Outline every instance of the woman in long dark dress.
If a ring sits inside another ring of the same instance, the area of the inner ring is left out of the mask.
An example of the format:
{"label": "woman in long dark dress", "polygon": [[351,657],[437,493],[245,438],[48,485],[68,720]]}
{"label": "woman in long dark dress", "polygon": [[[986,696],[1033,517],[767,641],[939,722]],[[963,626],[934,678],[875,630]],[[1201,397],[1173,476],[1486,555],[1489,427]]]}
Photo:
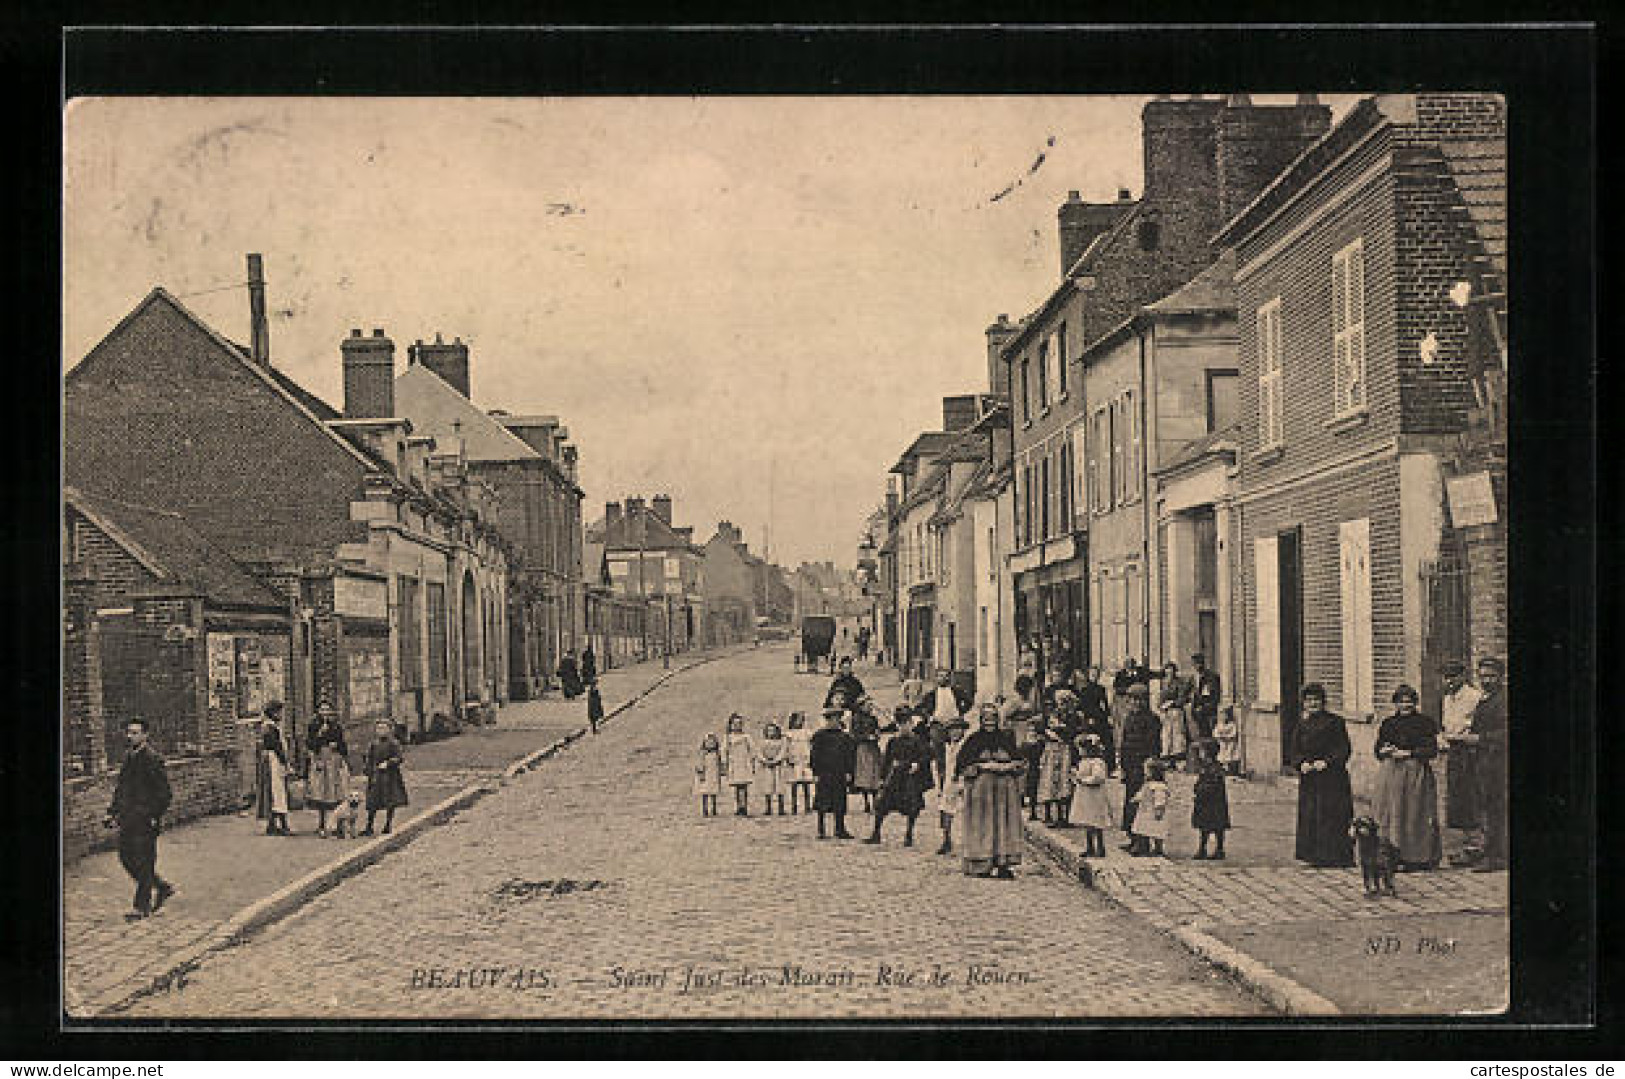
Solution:
{"label": "woman in long dark dress", "polygon": [[1373,816],[1380,828],[1380,834],[1399,850],[1400,868],[1407,870],[1435,868],[1443,855],[1438,822],[1438,792],[1431,761],[1437,754],[1439,727],[1432,718],[1417,711],[1418,694],[1410,685],[1400,685],[1392,695],[1396,713],[1382,722],[1375,744],[1375,753],[1380,761],[1373,804]]}
{"label": "woman in long dark dress", "polygon": [[899,813],[907,819],[904,847],[913,846],[916,819],[925,806],[924,792],[932,787],[932,755],[929,744],[916,732],[913,713],[900,709],[896,716],[897,733],[888,743],[883,756],[884,779],[875,804],[875,816],[872,835],[864,841],[875,845],[880,842],[883,822],[889,813]]}
{"label": "woman in long dark dress", "polygon": [[965,739],[955,757],[954,770],[964,783],[963,804],[960,815],[963,863],[965,875],[1010,879],[1014,876],[1011,867],[1021,862],[1024,835],[1021,814],[1021,773],[1024,768],[1011,732],[999,729],[999,714],[995,705],[983,704],[979,715],[980,729]]}
{"label": "woman in long dark dress", "polygon": [[408,804],[408,797],[401,770],[405,758],[400,745],[395,739],[391,725],[385,721],[379,721],[375,726],[375,736],[366,753],[365,760],[368,777],[366,800],[367,820],[361,835],[373,835],[376,812],[382,808],[386,814],[383,832],[387,835],[391,832],[396,809]]}
{"label": "woman in long dark dress", "polygon": [[1339,867],[1353,865],[1349,828],[1353,815],[1352,791],[1347,766],[1352,751],[1343,719],[1325,708],[1326,696],[1323,686],[1313,682],[1305,687],[1302,694],[1304,713],[1293,736],[1291,757],[1300,772],[1295,858],[1318,867]]}
{"label": "woman in long dark dress", "polygon": [[583,690],[583,684],[573,651],[566,651],[559,661],[557,668],[557,673],[565,699],[571,699],[580,695]]}

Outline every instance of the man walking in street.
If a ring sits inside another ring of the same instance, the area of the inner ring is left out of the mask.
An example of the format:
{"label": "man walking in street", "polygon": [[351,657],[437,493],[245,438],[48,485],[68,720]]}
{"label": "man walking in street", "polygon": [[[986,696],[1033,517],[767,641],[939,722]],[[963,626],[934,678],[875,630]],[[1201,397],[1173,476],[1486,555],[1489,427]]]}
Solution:
{"label": "man walking in street", "polygon": [[1498,658],[1486,656],[1477,662],[1478,679],[1483,695],[1473,712],[1469,744],[1476,744],[1478,759],[1478,791],[1484,831],[1484,858],[1473,868],[1481,873],[1505,870],[1508,866],[1507,806],[1508,790],[1508,708],[1503,684],[1504,666]]}
{"label": "man walking in street", "polygon": [[174,894],[176,888],[158,876],[156,869],[157,841],[161,818],[171,802],[171,791],[163,760],[150,745],[146,720],[134,718],[127,724],[126,735],[130,748],[120,772],[105,823],[119,828],[119,859],[124,868],[136,883],[133,909],[124,916],[127,921],[142,919],[155,912]]}

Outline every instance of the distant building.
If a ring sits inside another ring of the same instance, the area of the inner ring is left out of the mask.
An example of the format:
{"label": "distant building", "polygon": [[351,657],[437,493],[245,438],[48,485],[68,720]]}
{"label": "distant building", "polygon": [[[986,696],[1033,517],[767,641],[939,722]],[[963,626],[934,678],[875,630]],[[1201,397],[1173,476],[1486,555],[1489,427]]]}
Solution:
{"label": "distant building", "polygon": [[646,504],[642,497],[627,497],[624,502],[607,502],[605,517],[588,528],[587,541],[602,546],[615,596],[645,605],[645,655],[658,655],[667,648],[676,653],[701,646],[705,620],[703,552],[692,542],[692,528],[672,525],[672,501],[668,495],[657,495]]}
{"label": "distant building", "polygon": [[752,559],[739,529],[728,521],[719,521],[715,534],[703,545],[706,619],[705,626],[705,644],[722,645],[754,640],[759,609],[757,605],[759,574],[753,562],[760,564],[760,559]]}

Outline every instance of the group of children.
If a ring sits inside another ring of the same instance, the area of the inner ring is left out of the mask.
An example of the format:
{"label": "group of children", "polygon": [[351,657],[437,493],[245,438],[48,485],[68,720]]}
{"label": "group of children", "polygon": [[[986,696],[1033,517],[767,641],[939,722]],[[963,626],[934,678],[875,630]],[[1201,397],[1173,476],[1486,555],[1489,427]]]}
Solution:
{"label": "group of children", "polygon": [[[952,853],[954,820],[962,790],[953,761],[969,724],[961,718],[945,724],[911,769],[924,774],[909,781],[909,796],[899,806],[892,786],[893,757],[911,757],[880,749],[881,733],[927,742],[913,733],[914,710],[899,705],[893,722],[882,730],[868,709],[851,705],[838,697],[826,711],[826,724],[849,735],[850,785],[843,783],[838,806],[814,803],[814,734],[802,712],[791,712],[784,728],[772,720],[764,724],[759,740],[746,731],[744,716],[730,714],[725,735],[705,734],[695,768],[695,788],[704,816],[716,816],[724,786],[733,789],[735,816],[749,816],[751,792],[761,795],[764,815],[788,813],[818,810],[821,838],[826,810],[836,815],[836,837],[845,839],[844,805],[847,791],[863,796],[863,809],[876,815],[874,843],[887,810],[904,813],[908,822],[905,845],[912,845],[915,819],[925,803],[921,791],[934,787],[942,839],[938,854]],[[1122,819],[1130,839],[1123,849],[1135,856],[1162,856],[1169,833],[1171,793],[1166,778],[1168,765],[1160,755],[1124,765],[1140,772],[1144,782],[1123,784],[1129,808],[1121,813],[1114,803],[1107,746],[1101,735],[1088,730],[1073,736],[1073,713],[1064,697],[1054,722],[1041,715],[1019,725],[1017,739],[1027,760],[1025,795],[1033,822],[1042,819],[1050,828],[1084,828],[1085,857],[1105,857],[1105,832]],[[1195,777],[1191,825],[1200,835],[1196,860],[1224,860],[1225,833],[1230,826],[1226,777],[1232,770],[1220,757],[1217,740],[1203,738],[1189,747]]]}

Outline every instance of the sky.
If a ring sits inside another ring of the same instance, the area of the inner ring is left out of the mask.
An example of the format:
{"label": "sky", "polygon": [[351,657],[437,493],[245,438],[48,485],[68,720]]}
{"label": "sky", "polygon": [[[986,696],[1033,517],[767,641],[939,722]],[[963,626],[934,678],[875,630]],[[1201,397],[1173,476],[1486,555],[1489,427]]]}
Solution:
{"label": "sky", "polygon": [[[151,288],[161,285],[226,337],[248,342],[244,254],[264,255],[272,363],[336,407],[342,407],[339,343],[351,328],[385,329],[403,368],[411,341],[459,336],[470,345],[472,396],[483,408],[559,415],[579,448],[585,519],[601,517],[606,500],[670,493],[676,521],[703,542],[725,518],[781,565],[827,559],[849,567],[866,517],[882,500],[887,470],[920,431],[940,428],[942,396],[987,391],[985,328],[1001,311],[1016,319],[1042,302],[1060,279],[1055,213],[1070,189],[1095,202],[1141,191],[1140,97],[973,97],[370,99],[101,98],[71,101],[65,115],[64,368],[74,366]],[[1354,98],[1327,96],[1338,117]]]}

